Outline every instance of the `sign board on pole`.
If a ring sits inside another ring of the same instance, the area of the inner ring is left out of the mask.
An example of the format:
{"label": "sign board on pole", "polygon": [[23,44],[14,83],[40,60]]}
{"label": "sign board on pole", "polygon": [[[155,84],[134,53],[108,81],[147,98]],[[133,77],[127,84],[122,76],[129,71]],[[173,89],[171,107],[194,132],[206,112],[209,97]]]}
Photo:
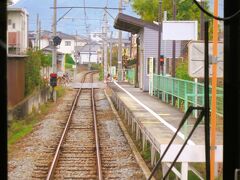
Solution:
{"label": "sign board on pole", "polygon": [[[193,41],[189,43],[188,48],[189,63],[188,70],[190,76],[196,78],[203,78],[204,76],[204,42],[197,41]],[[224,43],[220,42],[218,44],[218,55],[217,62],[218,66],[217,77],[223,77],[223,44]],[[209,75],[211,78],[212,74],[212,67],[213,53],[212,55],[213,49],[212,51],[213,44],[211,43],[209,43],[209,59],[210,63],[209,68]]]}
{"label": "sign board on pole", "polygon": [[148,64],[147,70],[149,78],[149,93],[152,97],[153,93],[153,74],[155,70],[155,58],[151,57],[150,56],[147,60]]}
{"label": "sign board on pole", "polygon": [[197,21],[163,21],[163,40],[197,40],[198,38],[198,25]]}

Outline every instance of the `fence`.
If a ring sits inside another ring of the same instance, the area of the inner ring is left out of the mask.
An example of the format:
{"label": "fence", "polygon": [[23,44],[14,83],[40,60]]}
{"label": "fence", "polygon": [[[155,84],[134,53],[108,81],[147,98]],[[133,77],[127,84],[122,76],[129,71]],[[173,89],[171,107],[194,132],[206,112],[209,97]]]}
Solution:
{"label": "fence", "polygon": [[[153,91],[154,95],[159,97],[163,101],[167,102],[167,103],[171,102],[173,106],[175,104],[174,102],[176,98],[176,104],[179,109],[182,103],[183,104],[185,113],[190,104],[197,106],[204,106],[204,84],[175,78],[158,75],[154,74],[153,81]],[[223,115],[223,89],[221,88],[217,88],[217,114],[222,117]],[[209,90],[210,98],[211,96],[211,92],[212,88],[210,86]],[[211,103],[211,97],[210,99],[210,105]]]}

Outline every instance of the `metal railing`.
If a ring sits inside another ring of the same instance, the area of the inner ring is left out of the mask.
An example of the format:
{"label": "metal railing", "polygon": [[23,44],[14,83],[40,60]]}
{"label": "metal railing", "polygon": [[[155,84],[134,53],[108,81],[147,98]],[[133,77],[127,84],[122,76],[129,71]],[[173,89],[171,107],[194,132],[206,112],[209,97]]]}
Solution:
{"label": "metal railing", "polygon": [[[203,90],[204,102],[202,107],[196,107],[190,106],[187,110],[177,130],[172,138],[169,143],[163,154],[160,158],[150,175],[148,179],[149,180],[151,179],[155,172],[157,168],[160,164],[164,157],[177,135],[177,134],[183,126],[194,109],[195,110],[199,110],[200,112],[194,125],[192,129],[185,140],[181,148],[177,154],[175,158],[167,172],[164,175],[163,179],[165,180],[176,162],[178,158],[182,152],[188,141],[203,118],[204,116],[204,120],[205,142],[205,151],[206,167],[205,165],[206,171],[206,179],[208,180],[210,179],[210,120],[209,122],[210,116],[209,117],[210,105],[209,98],[210,93],[209,88],[210,90],[209,83],[209,31],[209,23],[207,20],[205,23],[205,34],[204,55],[204,88]],[[172,89],[172,93],[173,95],[175,89],[173,87]],[[187,89],[186,85],[184,90]],[[186,95],[187,91],[184,91]],[[194,85],[197,87],[198,84]]]}
{"label": "metal railing", "polygon": [[[153,87],[154,95],[160,97],[162,101],[164,101],[168,103],[170,99],[172,104],[174,103],[174,98],[176,98],[176,104],[179,109],[181,105],[181,101],[183,101],[184,105],[184,111],[186,112],[188,108],[190,105],[197,106],[204,106],[204,84],[186,80],[170,77],[154,74],[153,81]],[[222,117],[223,115],[223,88],[218,87],[217,90],[217,114]],[[211,85],[210,88],[209,86],[210,90],[209,92],[211,98]],[[210,104],[211,106],[211,102],[210,100]]]}

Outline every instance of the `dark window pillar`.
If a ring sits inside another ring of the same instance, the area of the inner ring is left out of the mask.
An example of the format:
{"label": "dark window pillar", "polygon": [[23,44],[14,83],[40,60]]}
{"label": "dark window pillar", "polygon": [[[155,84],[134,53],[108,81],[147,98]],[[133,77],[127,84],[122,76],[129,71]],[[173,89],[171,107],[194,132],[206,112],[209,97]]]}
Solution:
{"label": "dark window pillar", "polygon": [[[239,16],[233,20],[228,21],[224,23],[224,143],[223,176],[225,180],[230,179],[234,179],[234,174],[236,169],[240,169],[240,50],[240,16]],[[224,12],[225,16],[229,16],[233,14],[240,9],[240,1],[238,0],[234,1],[224,0]]]}

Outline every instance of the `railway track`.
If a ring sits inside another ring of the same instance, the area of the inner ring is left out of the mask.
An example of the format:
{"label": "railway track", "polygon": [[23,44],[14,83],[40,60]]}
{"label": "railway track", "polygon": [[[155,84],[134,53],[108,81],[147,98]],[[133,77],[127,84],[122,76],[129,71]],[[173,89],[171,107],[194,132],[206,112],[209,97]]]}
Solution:
{"label": "railway track", "polygon": [[[94,88],[84,89],[80,88],[77,93],[71,108],[69,110],[69,115],[66,124],[60,137],[57,137],[59,141],[58,145],[53,145],[48,149],[47,158],[53,160],[52,162],[46,161],[43,156],[38,164],[34,177],[36,179],[100,179],[145,179],[142,171],[137,163],[127,142],[119,127],[114,115],[102,89],[92,89]],[[82,82],[89,83],[93,82],[93,73],[89,73],[83,78]]]}
{"label": "railway track", "polygon": [[[47,179],[63,179],[67,178],[86,179],[102,179],[101,164],[98,139],[95,107],[94,92],[93,88],[91,89],[82,89],[80,88],[77,94],[75,99],[67,122],[59,143],[52,163],[47,176]],[[93,74],[91,73],[86,75],[85,82],[93,82]]]}

